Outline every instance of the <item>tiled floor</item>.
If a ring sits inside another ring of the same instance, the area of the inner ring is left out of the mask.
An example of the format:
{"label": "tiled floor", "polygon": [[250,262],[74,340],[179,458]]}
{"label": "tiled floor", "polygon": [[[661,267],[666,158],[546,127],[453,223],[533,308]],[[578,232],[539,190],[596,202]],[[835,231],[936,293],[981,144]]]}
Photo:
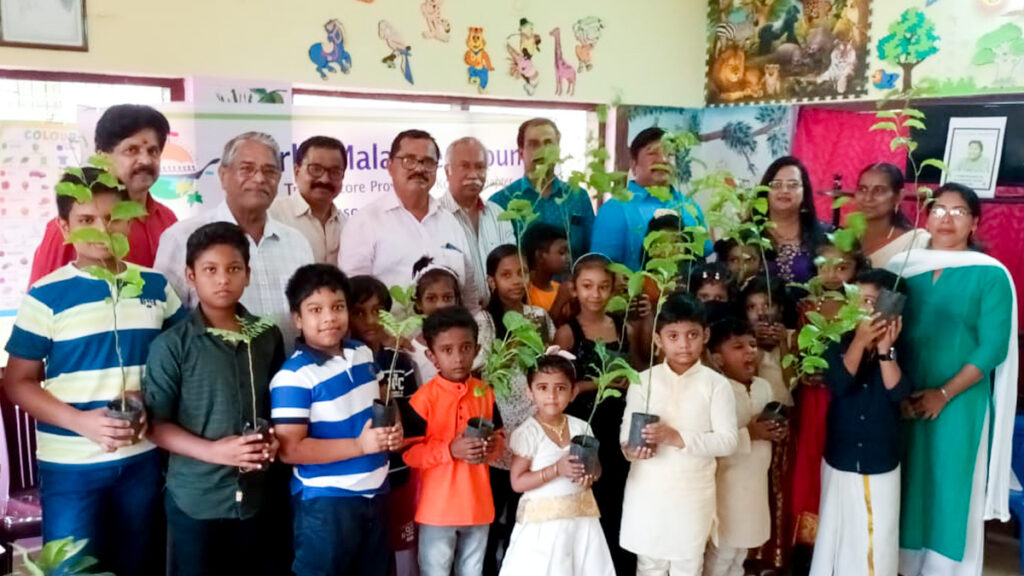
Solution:
{"label": "tiled floor", "polygon": [[1009,524],[1000,526],[988,526],[986,538],[984,576],[1015,576],[1021,574],[1020,557],[1020,542],[1014,537]]}

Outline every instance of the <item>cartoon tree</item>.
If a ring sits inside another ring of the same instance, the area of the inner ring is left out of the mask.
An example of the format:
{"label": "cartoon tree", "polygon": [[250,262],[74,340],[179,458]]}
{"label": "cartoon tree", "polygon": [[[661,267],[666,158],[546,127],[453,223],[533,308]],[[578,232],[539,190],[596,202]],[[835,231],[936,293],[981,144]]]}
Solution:
{"label": "cartoon tree", "polygon": [[879,40],[877,53],[879,60],[901,67],[903,71],[903,92],[909,92],[912,88],[912,69],[929,57],[937,53],[939,38],[935,31],[935,24],[926,17],[923,11],[917,8],[910,8],[902,13],[899,19],[888,26],[889,34]]}
{"label": "cartoon tree", "polygon": [[972,64],[976,66],[982,66],[994,64],[996,68],[995,79],[995,86],[1013,85],[1016,69],[1024,57],[1024,33],[1020,27],[1012,23],[1006,23],[997,29],[982,36],[977,40],[976,51],[972,59]]}

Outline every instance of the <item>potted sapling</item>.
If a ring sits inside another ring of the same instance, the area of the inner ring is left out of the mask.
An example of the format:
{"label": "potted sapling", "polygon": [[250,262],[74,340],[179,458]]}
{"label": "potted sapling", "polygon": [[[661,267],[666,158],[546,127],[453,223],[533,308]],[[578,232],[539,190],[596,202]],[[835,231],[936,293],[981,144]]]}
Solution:
{"label": "potted sapling", "polygon": [[[910,129],[926,130],[925,113],[910,106],[909,95],[902,108],[897,110],[881,110],[876,113],[879,122],[870,127],[870,131],[883,130],[893,133],[889,148],[893,151],[904,149],[907,154],[907,160],[913,176],[912,186],[915,199],[915,212],[910,246],[897,273],[897,277],[891,289],[884,288],[880,291],[875,307],[876,312],[883,318],[892,319],[901,315],[906,302],[906,296],[897,291],[910,257],[910,249],[915,246],[919,229],[921,212],[932,202],[932,189],[919,184],[922,171],[928,167],[933,167],[944,173],[948,170],[946,164],[938,159],[929,158],[918,163],[914,154],[919,144],[910,137]],[[902,197],[903,191],[895,191]]]}
{"label": "potted sapling", "polygon": [[[142,293],[145,282],[139,268],[127,266],[124,260],[130,249],[128,238],[124,233],[109,229],[123,227],[126,231],[130,221],[147,216],[146,208],[141,204],[133,201],[119,201],[111,209],[110,224],[107,231],[91,228],[80,228],[70,233],[65,240],[65,244],[84,243],[103,244],[111,256],[106,266],[92,265],[83,270],[86,274],[107,284],[110,295],[105,299],[111,306],[113,325],[114,345],[120,372],[120,395],[108,403],[106,409],[109,417],[130,422],[136,439],[141,432],[145,409],[141,398],[136,394],[127,392],[127,376],[121,346],[119,326],[118,307],[121,302],[128,299],[137,299]],[[73,197],[79,203],[91,202],[94,188],[121,190],[125,188],[113,173],[111,161],[102,155],[89,158],[86,169],[74,167],[66,169],[64,180],[55,186],[57,195]]]}
{"label": "potted sapling", "polygon": [[206,332],[215,336],[232,346],[245,345],[248,359],[248,372],[250,387],[251,417],[243,425],[242,436],[258,434],[264,439],[269,437],[271,427],[269,421],[258,416],[258,412],[253,367],[253,361],[252,342],[262,334],[274,327],[274,323],[266,319],[252,316],[246,317],[238,315],[236,319],[241,331],[228,330],[208,327]]}
{"label": "potted sapling", "polygon": [[[620,397],[622,392],[614,386],[622,380],[626,380],[628,384],[640,384],[638,372],[623,358],[615,355],[607,350],[606,344],[599,339],[595,345],[595,352],[600,361],[600,365],[593,365],[597,375],[596,382],[597,390],[592,409],[587,420],[587,429],[589,430],[599,404],[610,398]],[[597,438],[589,434],[573,436],[570,441],[570,455],[576,457],[583,466],[587,475],[596,476],[599,470],[599,453],[600,443]]]}
{"label": "potted sapling", "polygon": [[[507,398],[512,394],[513,382],[525,369],[536,365],[536,358],[545,352],[543,340],[535,324],[519,312],[509,311],[504,314],[502,321],[506,329],[505,337],[493,341],[487,354],[482,373],[483,387],[477,388],[474,393],[481,396],[486,394],[486,387],[493,389],[496,396]],[[473,417],[468,420],[465,436],[473,438],[488,438],[494,433],[494,423],[489,418]]]}
{"label": "potted sapling", "polygon": [[[386,389],[383,399],[375,399],[372,405],[371,428],[392,427],[398,422],[398,409],[397,404],[392,397],[392,393],[399,385],[399,377],[396,372],[397,361],[399,356],[398,343],[414,335],[422,325],[424,316],[420,314],[412,314],[402,320],[398,320],[389,310],[379,310],[379,317],[381,325],[387,334],[395,340],[396,344],[389,369],[387,373]],[[388,289],[394,303],[402,310],[412,310],[415,291],[415,284],[407,287],[393,286]]]}

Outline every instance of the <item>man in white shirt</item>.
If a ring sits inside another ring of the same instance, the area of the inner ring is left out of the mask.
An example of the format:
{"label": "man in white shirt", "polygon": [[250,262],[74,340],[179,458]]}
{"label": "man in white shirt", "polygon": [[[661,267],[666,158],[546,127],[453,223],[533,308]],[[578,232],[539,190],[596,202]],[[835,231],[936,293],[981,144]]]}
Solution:
{"label": "man in white shirt", "polygon": [[338,266],[348,275],[373,275],[387,285],[407,286],[413,282],[413,265],[424,256],[432,257],[436,263],[452,269],[459,278],[463,304],[471,310],[479,310],[486,293],[476,277],[468,239],[454,216],[431,197],[430,192],[435,182],[439,159],[439,149],[431,134],[421,130],[408,130],[399,134],[392,143],[388,168],[393,184],[394,192],[386,192],[353,215],[343,230]]}
{"label": "man in white shirt", "polygon": [[194,290],[190,288],[185,278],[186,247],[189,236],[202,225],[218,221],[235,223],[246,233],[250,243],[250,282],[240,301],[251,313],[273,320],[282,331],[290,349],[296,335],[285,293],[286,284],[296,269],[314,261],[310,245],[300,232],[269,217],[268,210],[276,195],[281,175],[281,157],[277,143],[269,134],[249,132],[237,136],[226,144],[218,172],[225,195],[225,201],[209,212],[178,222],[163,233],[153,267],[166,276],[187,307],[194,309],[198,301]]}
{"label": "man in white shirt", "polygon": [[342,141],[326,136],[314,136],[301,143],[297,149],[294,158],[294,175],[297,192],[279,196],[274,202],[269,211],[271,217],[299,231],[310,243],[316,263],[337,264],[341,233],[347,219],[334,204],[334,200],[341,192],[347,165],[346,151]]}
{"label": "man in white shirt", "polygon": [[440,200],[443,207],[454,215],[466,234],[472,256],[474,272],[481,286],[486,286],[486,260],[491,251],[502,244],[515,244],[515,237],[511,222],[497,220],[503,209],[495,203],[482,200],[480,196],[486,181],[487,165],[487,152],[483,144],[474,137],[463,137],[449,144],[445,157],[445,169],[450,190]]}

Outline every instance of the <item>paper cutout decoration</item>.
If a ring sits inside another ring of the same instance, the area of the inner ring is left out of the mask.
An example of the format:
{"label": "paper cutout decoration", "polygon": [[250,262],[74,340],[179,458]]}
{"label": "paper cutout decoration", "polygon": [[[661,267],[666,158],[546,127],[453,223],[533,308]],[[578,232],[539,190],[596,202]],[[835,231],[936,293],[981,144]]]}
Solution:
{"label": "paper cutout decoration", "polygon": [[563,95],[563,80],[568,85],[564,91],[567,95],[573,95],[576,81],[576,69],[564,60],[562,49],[560,28],[556,27],[548,33],[554,38],[555,48],[554,62],[555,66],[556,84],[555,95],[559,96]]}
{"label": "paper cutout decoration", "polygon": [[[327,72],[336,72],[349,73],[352,63],[351,55],[346,51],[344,46],[345,32],[342,23],[336,19],[331,19],[323,25],[327,36],[326,42],[316,43],[310,46],[308,54],[310,59],[316,66],[316,71],[324,81],[328,79]],[[337,65],[338,71],[333,66]]]}
{"label": "paper cutout decoration", "polygon": [[533,61],[533,56],[539,52],[541,40],[540,36],[535,34],[532,22],[525,18],[520,18],[518,31],[511,34],[506,38],[506,48],[510,61],[509,76],[523,80],[523,88],[527,95],[533,96],[539,83],[539,71]]}
{"label": "paper cutout decoration", "polygon": [[428,39],[434,39],[444,42],[448,42],[451,29],[450,22],[441,15],[443,0],[424,0],[420,6],[420,10],[427,24],[427,30],[422,33],[423,38]]}
{"label": "paper cutout decoration", "polygon": [[888,26],[889,34],[878,40],[877,55],[880,61],[901,67],[903,75],[902,92],[908,92],[913,88],[912,79],[912,70],[927,58],[937,53],[939,38],[935,31],[935,25],[919,8],[911,8],[904,11],[898,20]]}
{"label": "paper cutout decoration", "polygon": [[535,33],[533,23],[525,18],[521,18],[519,25],[519,49],[523,56],[531,59],[540,51],[541,37]]}
{"label": "paper cutout decoration", "polygon": [[882,69],[876,69],[872,76],[872,82],[875,88],[882,90],[888,90],[895,89],[897,79],[899,78],[900,74],[895,72],[890,73]]}
{"label": "paper cutout decoration", "polygon": [[479,92],[485,92],[489,81],[489,72],[494,70],[490,57],[485,48],[486,43],[482,27],[469,27],[466,43],[468,49],[465,53],[464,60],[468,68],[468,79],[471,84],[476,84]]}
{"label": "paper cutout decoration", "polygon": [[987,66],[994,65],[995,73],[992,85],[998,87],[1014,87],[1017,83],[1017,70],[1024,58],[1024,32],[1018,24],[1006,23],[998,28],[981,36],[976,43],[976,49],[971,62],[974,66]]}
{"label": "paper cutout decoration", "polygon": [[573,30],[577,43],[575,50],[578,61],[578,72],[582,72],[591,70],[593,66],[592,57],[594,48],[601,35],[604,25],[602,19],[592,16],[578,20],[573,26]]}
{"label": "paper cutout decoration", "polygon": [[380,20],[378,27],[379,37],[385,42],[391,52],[381,60],[385,64],[390,68],[394,68],[398,67],[406,81],[411,84],[414,84],[411,68],[411,46],[407,44],[398,32],[390,23],[385,20]]}

